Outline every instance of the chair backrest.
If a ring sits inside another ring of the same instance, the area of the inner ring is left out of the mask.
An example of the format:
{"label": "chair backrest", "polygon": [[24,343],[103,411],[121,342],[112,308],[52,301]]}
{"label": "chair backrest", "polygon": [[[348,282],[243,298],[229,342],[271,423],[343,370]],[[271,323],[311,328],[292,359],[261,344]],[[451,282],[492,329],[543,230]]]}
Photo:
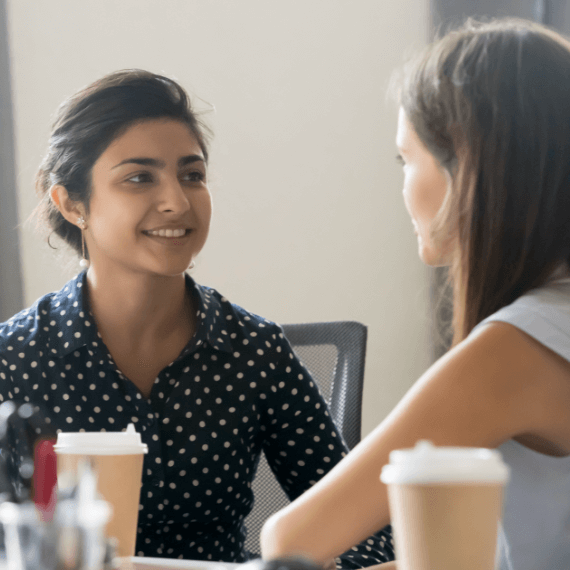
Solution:
{"label": "chair backrest", "polygon": [[[359,322],[351,321],[312,323],[282,325],[286,337],[291,344],[296,354],[312,375],[330,409],[331,414],[347,445],[351,449],[360,441],[362,392],[366,351],[367,327]],[[265,520],[290,502],[287,496],[275,478],[263,453],[252,486],[254,497],[254,508],[245,520],[247,530],[246,549],[253,554],[260,554],[259,534]]]}

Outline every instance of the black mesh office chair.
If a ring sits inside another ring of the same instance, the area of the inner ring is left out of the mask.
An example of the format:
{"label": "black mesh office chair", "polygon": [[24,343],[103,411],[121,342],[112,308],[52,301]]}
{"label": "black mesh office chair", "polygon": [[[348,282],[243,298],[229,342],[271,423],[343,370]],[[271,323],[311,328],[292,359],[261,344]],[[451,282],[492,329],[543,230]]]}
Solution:
{"label": "black mesh office chair", "polygon": [[[333,418],[350,450],[360,441],[362,392],[366,349],[367,329],[365,325],[352,321],[331,322],[282,325],[285,335],[299,358],[311,373],[330,409]],[[260,554],[259,535],[264,522],[272,514],[287,505],[290,501],[275,478],[263,454],[252,486],[255,500],[253,509],[245,520],[248,533],[245,546],[247,550],[254,554]]]}

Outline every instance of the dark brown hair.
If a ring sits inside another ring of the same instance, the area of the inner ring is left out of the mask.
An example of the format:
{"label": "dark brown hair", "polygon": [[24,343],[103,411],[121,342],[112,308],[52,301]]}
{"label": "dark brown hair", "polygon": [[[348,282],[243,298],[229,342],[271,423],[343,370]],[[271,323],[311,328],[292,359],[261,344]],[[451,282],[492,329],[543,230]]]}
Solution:
{"label": "dark brown hair", "polygon": [[49,197],[49,191],[52,185],[59,184],[65,187],[71,199],[83,204],[88,212],[91,189],[91,171],[94,164],[108,146],[131,126],[141,121],[164,118],[172,119],[185,123],[195,137],[207,162],[208,156],[206,129],[193,110],[188,96],[184,89],[172,79],[143,70],[134,69],[114,72],[93,83],[68,99],[59,107],[52,129],[48,151],[40,166],[36,179],[36,189],[41,199],[35,213],[36,217],[70,245],[77,253],[81,254],[81,232],[79,228],[65,220]]}
{"label": "dark brown hair", "polygon": [[424,53],[405,70],[400,86],[399,99],[406,115],[424,144],[451,176],[451,187],[432,229],[434,243],[451,251],[450,277],[453,288],[453,312],[454,344],[464,339],[479,322],[528,291],[545,283],[555,269],[570,258],[570,42],[558,33],[535,23],[512,19],[498,19],[486,23],[469,20],[463,27],[446,35],[429,46]]}

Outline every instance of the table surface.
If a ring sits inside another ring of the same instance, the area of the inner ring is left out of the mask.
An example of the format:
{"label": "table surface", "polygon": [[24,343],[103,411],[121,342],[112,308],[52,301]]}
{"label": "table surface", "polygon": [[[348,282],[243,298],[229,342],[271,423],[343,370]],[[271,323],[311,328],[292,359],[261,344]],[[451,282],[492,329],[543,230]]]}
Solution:
{"label": "table surface", "polygon": [[237,563],[232,563],[208,561],[185,560],[166,558],[136,557],[120,559],[120,570],[159,570],[163,569],[168,570],[227,570],[241,566]]}

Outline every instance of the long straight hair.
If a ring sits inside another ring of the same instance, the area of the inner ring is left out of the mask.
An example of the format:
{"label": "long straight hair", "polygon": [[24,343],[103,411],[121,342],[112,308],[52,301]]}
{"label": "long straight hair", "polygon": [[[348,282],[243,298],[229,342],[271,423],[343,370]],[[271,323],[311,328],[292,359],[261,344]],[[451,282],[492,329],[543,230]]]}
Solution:
{"label": "long straight hair", "polygon": [[400,104],[422,142],[451,176],[451,185],[432,228],[433,243],[450,251],[450,278],[453,289],[453,345],[463,340],[480,321],[534,288],[543,285],[559,265],[570,262],[570,42],[558,33],[535,23],[513,19],[499,19],[484,23],[470,20],[461,28],[446,35],[431,45],[405,69],[400,86]]}

